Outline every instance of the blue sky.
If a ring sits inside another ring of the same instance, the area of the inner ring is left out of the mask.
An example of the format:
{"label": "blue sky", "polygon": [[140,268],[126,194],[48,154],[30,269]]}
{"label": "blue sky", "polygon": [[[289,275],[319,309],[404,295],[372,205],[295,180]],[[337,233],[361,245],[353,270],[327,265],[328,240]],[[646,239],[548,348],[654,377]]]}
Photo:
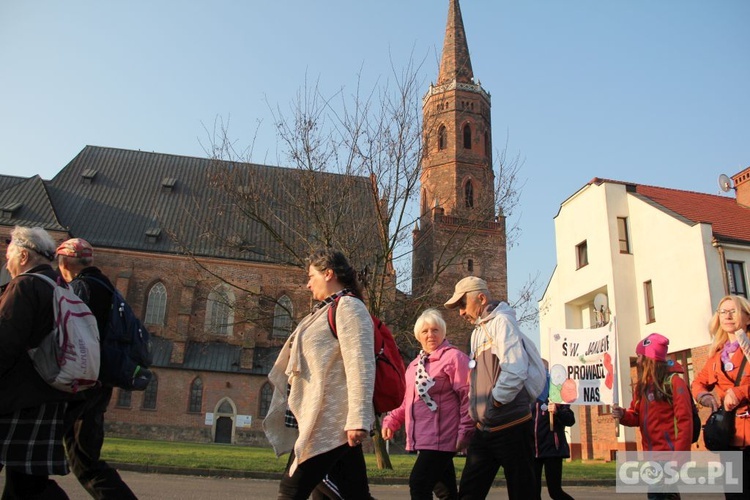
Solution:
{"label": "blue sky", "polygon": [[[231,117],[230,131],[240,144],[249,145],[260,123],[252,160],[277,165],[277,147],[267,103],[287,107],[307,78],[318,79],[323,90],[353,89],[361,69],[365,88],[388,76],[392,66],[403,68],[412,56],[423,63],[425,86],[436,77],[449,0],[384,0],[373,2],[345,0],[209,1],[72,1],[3,0],[0,4],[0,164],[1,174],[51,178],[87,144],[204,157],[203,145],[216,117]],[[747,0],[463,0],[461,4],[475,76],[492,96],[493,144],[508,144],[508,153],[524,158],[522,174],[526,182],[518,214],[524,235],[509,255],[509,287],[512,296],[528,276],[540,272],[542,290],[555,267],[554,218],[561,203],[594,176],[718,194],[717,175],[736,173],[750,165],[750,6]]]}

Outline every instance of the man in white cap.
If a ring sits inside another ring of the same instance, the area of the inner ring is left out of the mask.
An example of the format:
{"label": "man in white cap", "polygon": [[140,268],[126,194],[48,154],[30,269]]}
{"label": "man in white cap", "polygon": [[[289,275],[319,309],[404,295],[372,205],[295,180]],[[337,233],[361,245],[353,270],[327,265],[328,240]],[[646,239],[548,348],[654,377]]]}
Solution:
{"label": "man in white cap", "polygon": [[488,494],[499,468],[503,467],[510,499],[527,499],[540,498],[535,486],[533,434],[530,405],[541,392],[546,381],[546,372],[537,348],[521,331],[516,321],[515,313],[507,303],[493,300],[486,282],[481,278],[470,276],[457,282],[453,296],[444,304],[447,309],[458,308],[461,316],[475,326],[471,339],[470,366],[470,414],[476,422],[477,430],[468,447],[466,464],[460,481],[459,499],[485,499]]}
{"label": "man in white cap", "polygon": [[[84,392],[85,399],[70,405],[67,415],[68,420],[73,420],[73,427],[65,433],[66,450],[71,470],[82,485],[93,498],[130,499],[137,498],[120,476],[118,472],[100,459],[100,455],[104,437],[104,416],[112,395],[113,387],[107,384]],[[96,319],[100,335],[105,335],[112,307],[112,283],[98,268],[93,266],[93,248],[86,240],[79,238],[72,238],[59,245],[56,250],[59,272],[75,292],[90,308]]]}

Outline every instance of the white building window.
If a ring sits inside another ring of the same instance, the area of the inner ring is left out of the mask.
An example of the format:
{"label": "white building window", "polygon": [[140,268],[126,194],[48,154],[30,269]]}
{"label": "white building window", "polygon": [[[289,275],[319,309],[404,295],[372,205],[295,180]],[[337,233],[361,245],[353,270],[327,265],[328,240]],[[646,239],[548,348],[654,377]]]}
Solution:
{"label": "white building window", "polygon": [[645,309],[646,315],[646,323],[652,323],[656,321],[655,314],[654,300],[653,293],[653,289],[651,280],[644,282],[643,286],[644,290]]}
{"label": "white building window", "polygon": [[576,248],[577,269],[579,269],[587,265],[588,265],[587,241],[585,240],[578,244]]}
{"label": "white building window", "polygon": [[621,254],[627,254],[631,253],[630,248],[629,236],[627,224],[627,218],[623,217],[617,217],[617,224],[619,244],[619,250]]}
{"label": "white building window", "polygon": [[727,270],[729,286],[729,293],[747,298],[747,290],[745,277],[744,264],[743,262],[733,261],[727,261]]}

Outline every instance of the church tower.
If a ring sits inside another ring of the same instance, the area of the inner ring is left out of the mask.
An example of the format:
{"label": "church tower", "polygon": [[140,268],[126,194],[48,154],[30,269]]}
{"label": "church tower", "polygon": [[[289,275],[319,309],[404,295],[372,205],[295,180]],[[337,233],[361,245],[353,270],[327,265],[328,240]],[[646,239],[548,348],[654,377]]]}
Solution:
{"label": "church tower", "polygon": [[415,296],[431,296],[430,304],[441,304],[451,296],[455,282],[465,276],[474,275],[485,279],[498,299],[507,300],[505,221],[495,204],[495,178],[492,159],[490,96],[474,77],[459,1],[449,0],[448,16],[437,83],[431,84],[423,99],[423,155],[421,171],[420,219],[413,233],[413,289]]}

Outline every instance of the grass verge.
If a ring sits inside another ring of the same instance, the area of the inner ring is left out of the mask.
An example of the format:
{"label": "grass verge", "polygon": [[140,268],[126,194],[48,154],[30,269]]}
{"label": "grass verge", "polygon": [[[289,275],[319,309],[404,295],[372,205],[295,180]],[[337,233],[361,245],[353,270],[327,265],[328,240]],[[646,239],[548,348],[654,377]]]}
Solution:
{"label": "grass verge", "polygon": [[[205,443],[193,443],[112,438],[106,438],[102,453],[103,459],[114,462],[153,466],[163,466],[185,468],[230,470],[237,471],[251,471],[267,473],[279,473],[283,471],[287,460],[287,455],[277,459],[270,448],[263,448]],[[598,461],[571,461],[564,464],[564,481],[595,480],[612,480],[615,476],[615,463]],[[369,477],[387,477],[408,478],[416,456],[409,454],[391,454],[392,470],[378,470],[374,454],[365,454]],[[457,457],[454,461],[458,476],[463,469],[465,461],[464,457]]]}

